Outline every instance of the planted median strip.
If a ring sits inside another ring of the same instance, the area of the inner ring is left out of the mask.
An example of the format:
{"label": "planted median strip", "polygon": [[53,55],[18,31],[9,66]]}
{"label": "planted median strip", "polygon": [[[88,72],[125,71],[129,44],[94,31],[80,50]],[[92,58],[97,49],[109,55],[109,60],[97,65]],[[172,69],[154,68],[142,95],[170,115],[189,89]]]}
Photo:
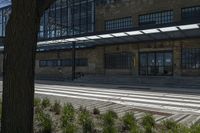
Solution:
{"label": "planted median strip", "polygon": [[120,132],[131,133],[172,133],[170,132],[177,133],[199,133],[200,129],[200,124],[196,123],[189,127],[183,124],[179,124],[171,119],[167,119],[163,121],[158,124],[152,114],[146,113],[139,119],[135,118],[138,116],[134,112],[130,111],[119,117],[117,113],[113,110],[109,109],[102,114],[99,109],[95,108],[89,111],[86,107],[81,106],[76,110],[73,105],[69,103],[64,103],[66,104],[61,105],[59,101],[55,101],[54,103],[51,103],[48,98],[40,99],[36,98],[35,101],[35,116],[34,127],[35,133],[52,133],[56,132],[71,133],[116,133]]}

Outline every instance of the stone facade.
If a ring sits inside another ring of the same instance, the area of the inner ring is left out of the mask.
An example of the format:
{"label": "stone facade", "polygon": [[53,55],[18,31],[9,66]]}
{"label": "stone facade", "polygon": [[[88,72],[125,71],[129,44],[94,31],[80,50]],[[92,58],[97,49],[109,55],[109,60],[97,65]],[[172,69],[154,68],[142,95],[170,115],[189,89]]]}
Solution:
{"label": "stone facade", "polygon": [[[137,76],[139,75],[139,54],[140,52],[161,51],[172,51],[173,55],[173,76],[200,76],[200,72],[197,68],[197,70],[190,70],[182,69],[181,66],[181,49],[184,48],[200,48],[200,39],[187,39],[187,40],[165,41],[152,42],[146,43],[124,44],[120,44],[105,46],[98,46],[94,48],[87,49],[77,50],[76,54],[76,58],[87,58],[88,60],[88,66],[82,67],[77,67],[76,70],[77,72],[81,72],[85,74],[123,74]],[[63,75],[67,75],[66,76],[71,74],[71,67],[45,67],[43,68],[39,67],[39,60],[57,59],[60,58],[60,59],[71,58],[71,52],[69,49],[68,51],[54,52],[45,52],[39,53],[37,54],[36,69],[36,74],[39,75],[54,75],[59,76],[59,74]],[[104,62],[105,56],[103,56],[107,53],[120,53],[122,52],[127,52],[132,53],[133,56],[131,65],[133,66],[129,69],[105,69],[105,60]]]}
{"label": "stone facade", "polygon": [[134,27],[138,27],[138,25],[139,15],[155,12],[167,10],[173,10],[174,12],[174,21],[176,21],[176,22],[181,20],[181,8],[195,6],[200,5],[200,1],[198,0],[189,0],[191,1],[185,0],[117,0],[117,2],[105,5],[101,5],[97,6],[96,11],[96,30],[99,31],[103,31],[104,29],[104,24],[105,20],[110,20],[120,18],[127,17],[131,16],[133,19]]}

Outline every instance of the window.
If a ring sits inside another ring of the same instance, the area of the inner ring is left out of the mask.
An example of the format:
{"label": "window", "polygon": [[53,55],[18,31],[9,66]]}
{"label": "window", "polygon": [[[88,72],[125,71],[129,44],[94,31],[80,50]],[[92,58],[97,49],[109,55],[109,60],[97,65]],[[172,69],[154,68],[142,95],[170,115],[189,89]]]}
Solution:
{"label": "window", "polygon": [[200,48],[184,48],[182,51],[182,68],[185,69],[200,69]]}
{"label": "window", "polygon": [[0,37],[5,36],[5,32],[7,21],[8,23],[9,16],[11,12],[11,8],[10,7],[6,7],[1,9],[0,10]]}
{"label": "window", "polygon": [[200,19],[200,6],[196,6],[192,7],[182,8],[182,20],[195,20]]}
{"label": "window", "polygon": [[108,31],[121,29],[132,28],[133,26],[133,22],[132,17],[125,17],[127,18],[123,18],[112,20],[107,20],[105,23],[105,29]]}
{"label": "window", "polygon": [[51,60],[40,60],[39,62],[39,66],[42,67],[55,67],[59,66],[59,60],[53,59]]}
{"label": "window", "polygon": [[[39,62],[39,66],[42,67],[71,67],[72,65],[72,59],[59,59],[61,60],[57,59],[52,59],[54,60],[40,60]],[[79,58],[77,59],[76,60],[76,66],[81,66],[79,67],[88,66],[88,59],[83,58]]]}
{"label": "window", "polygon": [[131,53],[115,53],[113,54],[106,54],[105,57],[105,68],[108,69],[130,69],[131,67],[132,56]]}
{"label": "window", "polygon": [[70,59],[62,59],[61,62],[61,66],[66,67],[64,66],[69,66],[67,67],[72,66],[72,60]]}
{"label": "window", "polygon": [[57,0],[44,14],[41,19],[41,22],[40,31],[38,35],[40,40],[41,39],[45,39],[62,37],[71,36],[94,32],[94,27],[95,19],[94,14],[95,16],[95,5],[94,0]]}
{"label": "window", "polygon": [[140,69],[139,71],[140,75],[145,75],[162,76],[169,76],[173,74],[173,69],[172,64],[173,66],[172,56],[172,52],[164,51],[162,52],[144,52],[140,53],[139,62],[140,60]]}
{"label": "window", "polygon": [[76,66],[88,66],[88,59],[76,59]]}
{"label": "window", "polygon": [[[76,59],[76,66],[88,66],[88,59],[81,58],[77,58],[79,59]],[[62,59],[61,62],[61,66],[72,66],[72,59]]]}
{"label": "window", "polygon": [[173,11],[171,10],[167,10],[169,11],[164,11],[152,13],[141,15],[139,17],[139,24],[140,26],[149,25],[154,25],[165,24],[172,23],[173,21]]}
{"label": "window", "polygon": [[45,60],[40,60],[39,62],[39,66],[42,67],[47,67],[47,61]]}
{"label": "window", "polygon": [[96,0],[96,4],[99,5],[103,5],[112,4],[118,2],[120,0]]}
{"label": "window", "polygon": [[[62,37],[71,36],[94,32],[95,18],[95,1],[93,0],[56,0],[56,2],[50,6],[50,7],[43,15],[41,19],[40,28],[38,35],[39,40],[40,39],[45,39]],[[11,9],[10,7],[8,7],[0,9],[0,36],[5,36],[5,26],[7,22]]]}

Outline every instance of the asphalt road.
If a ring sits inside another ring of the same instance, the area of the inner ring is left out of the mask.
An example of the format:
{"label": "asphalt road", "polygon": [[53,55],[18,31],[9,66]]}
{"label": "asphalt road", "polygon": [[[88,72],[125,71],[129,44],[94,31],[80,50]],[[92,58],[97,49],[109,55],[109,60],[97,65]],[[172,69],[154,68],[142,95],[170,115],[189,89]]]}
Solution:
{"label": "asphalt road", "polygon": [[[124,88],[122,89],[115,89],[108,87],[105,84],[105,87],[90,87],[84,86],[64,85],[42,84],[35,83],[35,93],[36,95],[49,96],[57,97],[58,99],[69,98],[96,101],[109,102],[141,108],[148,109],[162,110],[172,112],[172,111],[176,112],[193,113],[200,114],[200,96],[198,93],[197,95],[191,94],[182,94],[162,92],[155,92],[147,90],[133,89],[134,90]],[[0,90],[2,90],[2,82],[0,82]]]}

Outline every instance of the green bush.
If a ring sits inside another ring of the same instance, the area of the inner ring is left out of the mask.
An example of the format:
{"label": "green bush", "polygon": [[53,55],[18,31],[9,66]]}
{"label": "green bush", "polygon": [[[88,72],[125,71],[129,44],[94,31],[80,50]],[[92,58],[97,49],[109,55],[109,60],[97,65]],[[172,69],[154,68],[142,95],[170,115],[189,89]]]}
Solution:
{"label": "green bush", "polygon": [[[178,123],[177,129],[176,127],[175,131],[172,132],[176,133],[191,133],[190,128],[187,127],[183,125],[179,124]],[[200,133],[200,130],[198,130],[198,133]],[[196,131],[196,133],[197,133],[197,132]]]}
{"label": "green bush", "polygon": [[135,133],[137,129],[138,130],[137,124],[136,120],[134,116],[134,113],[131,113],[127,112],[123,117],[122,119],[124,128],[125,130],[132,131],[132,132],[135,131]]}
{"label": "green bush", "polygon": [[156,126],[155,120],[151,114],[146,114],[142,119],[142,123],[141,123],[145,130],[145,133],[152,133],[154,128],[155,128],[155,124]]}
{"label": "green bush", "polygon": [[50,115],[46,114],[42,111],[41,112],[37,114],[37,121],[38,121],[41,128],[41,132],[44,133],[52,133],[53,128],[52,124],[53,125],[52,119],[51,119]]}
{"label": "green bush", "polygon": [[45,108],[49,107],[51,104],[48,98],[44,98],[42,101],[42,107]]}
{"label": "green bush", "polygon": [[91,117],[90,112],[85,109],[81,111],[79,115],[79,120],[82,127],[82,129],[83,133],[92,133],[93,132],[93,128],[94,124],[93,125],[92,115]]}
{"label": "green bush", "polygon": [[162,124],[164,128],[164,130],[169,130],[173,131],[178,127],[178,123],[172,120],[166,120],[162,122]]}
{"label": "green bush", "polygon": [[118,117],[116,113],[117,112],[115,112],[111,110],[107,111],[103,116],[103,133],[116,133],[117,131],[115,127],[115,121]]}
{"label": "green bush", "polygon": [[93,111],[94,116],[95,115],[99,115],[100,114],[100,110],[98,108],[94,108]]}
{"label": "green bush", "polygon": [[51,108],[52,111],[55,112],[56,115],[59,115],[61,111],[61,107],[60,102],[57,101],[56,100]]}
{"label": "green bush", "polygon": [[62,128],[62,132],[65,133],[75,133],[77,131],[77,127],[73,124],[72,123],[68,123],[68,125],[67,126]]}
{"label": "green bush", "polygon": [[61,126],[63,130],[63,133],[72,133],[76,132],[76,127],[74,123],[75,117],[75,110],[73,106],[71,105],[73,104],[68,104],[64,105],[62,114],[61,119]]}
{"label": "green bush", "polygon": [[42,112],[42,110],[43,110],[41,106],[36,106],[35,109],[35,113],[36,115]]}
{"label": "green bush", "polygon": [[34,106],[40,106],[41,102],[41,99],[39,98],[35,98],[34,101]]}
{"label": "green bush", "polygon": [[172,120],[167,120],[165,121],[162,122],[163,129],[164,127],[163,132],[176,133],[190,133],[190,128],[187,127],[183,125],[179,124],[176,122]]}
{"label": "green bush", "polygon": [[190,133],[200,133],[200,122],[199,124],[195,124],[191,126],[191,130]]}
{"label": "green bush", "polygon": [[[65,121],[67,123],[69,121],[73,121],[75,117],[75,110],[73,106],[74,105],[67,103],[69,104],[64,105],[63,110],[63,121],[64,123],[62,124],[65,124]],[[62,125],[64,126],[66,125]]]}

